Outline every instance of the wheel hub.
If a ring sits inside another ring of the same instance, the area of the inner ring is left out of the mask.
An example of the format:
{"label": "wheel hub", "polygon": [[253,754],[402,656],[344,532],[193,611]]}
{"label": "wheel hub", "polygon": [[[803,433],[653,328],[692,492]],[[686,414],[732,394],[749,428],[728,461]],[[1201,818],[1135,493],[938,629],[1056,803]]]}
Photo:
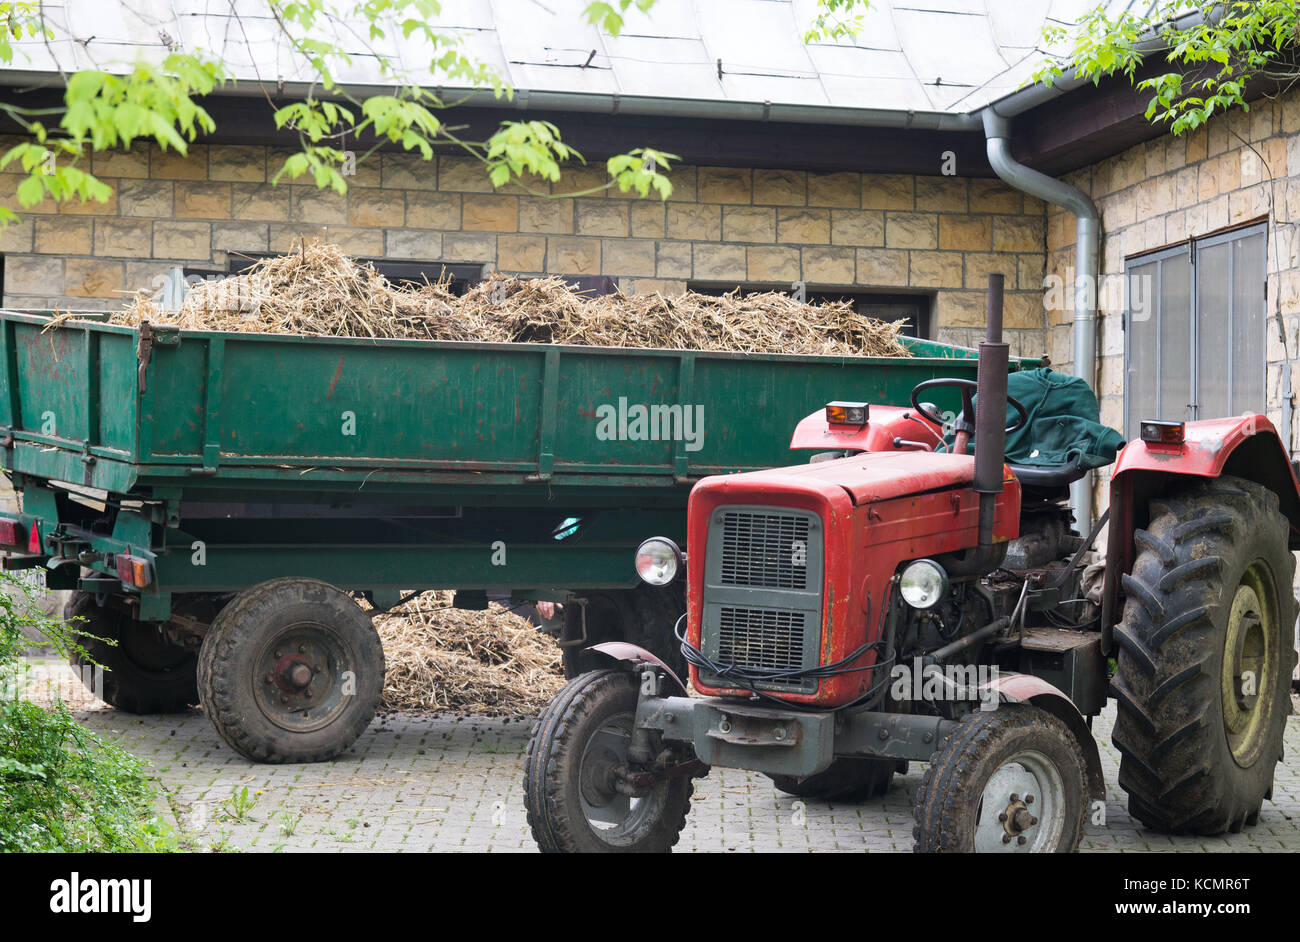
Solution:
{"label": "wheel hub", "polygon": [[1272,611],[1262,600],[1270,597],[1266,575],[1258,563],[1248,569],[1234,595],[1228,617],[1221,672],[1221,695],[1224,729],[1233,758],[1243,768],[1251,766],[1259,757],[1268,734],[1278,653]]}
{"label": "wheel hub", "polygon": [[292,694],[300,694],[308,692],[313,678],[319,672],[301,653],[281,656],[276,662],[273,674],[275,684],[284,692]]}
{"label": "wheel hub", "polygon": [[1038,824],[1038,818],[1031,813],[1029,806],[1035,800],[1033,794],[1027,794],[1023,799],[1017,794],[1012,793],[1005,810],[999,813],[998,820],[1003,825],[1004,833],[1001,841],[1007,845],[1014,840],[1023,845],[1027,842],[1026,832]]}
{"label": "wheel hub", "polygon": [[612,717],[593,734],[583,750],[579,774],[579,799],[584,818],[600,839],[612,845],[618,845],[640,829],[647,819],[653,819],[662,801],[655,788],[635,785],[638,774],[633,772],[629,760],[629,750],[634,718],[630,713]]}
{"label": "wheel hub", "polygon": [[1010,757],[990,776],[984,787],[975,827],[975,849],[979,852],[1038,852],[1055,850],[1063,832],[1064,786],[1059,772],[1046,757],[1035,751],[1027,750]]}
{"label": "wheel hub", "polygon": [[349,692],[344,688],[350,676],[355,684],[354,664],[349,648],[327,626],[300,624],[289,627],[268,643],[257,662],[257,674],[254,679],[254,692],[262,712],[279,727],[296,732],[307,732],[328,725],[346,708]]}

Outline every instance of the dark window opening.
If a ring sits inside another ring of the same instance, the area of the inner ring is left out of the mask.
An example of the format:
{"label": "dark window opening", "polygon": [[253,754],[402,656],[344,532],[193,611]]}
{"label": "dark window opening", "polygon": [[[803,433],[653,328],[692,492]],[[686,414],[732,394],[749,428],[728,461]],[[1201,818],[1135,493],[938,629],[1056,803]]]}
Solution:
{"label": "dark window opening", "polygon": [[[357,262],[370,264],[390,282],[396,285],[418,285],[449,277],[453,295],[462,296],[471,288],[485,280],[491,270],[491,264],[442,261],[399,260],[382,258],[358,257]],[[185,277],[217,278],[246,271],[265,258],[280,257],[272,253],[232,253],[226,270],[192,267],[186,267],[183,272]],[[617,280],[609,276],[561,276],[570,289],[586,296],[608,295],[618,292]]]}
{"label": "dark window opening", "polygon": [[[356,261],[373,265],[378,272],[394,285],[417,285],[449,278],[452,292],[459,296],[484,279],[488,266],[483,263],[464,263],[440,261],[398,260],[360,257]],[[218,274],[240,274],[264,259],[279,256],[271,253],[231,253],[226,272]],[[184,271],[187,276],[192,272],[203,275],[205,270],[188,268]]]}
{"label": "dark window opening", "polygon": [[[808,303],[848,301],[859,315],[885,321],[905,321],[900,332],[906,336],[924,339],[930,338],[932,300],[930,296],[919,294],[893,294],[852,290],[819,289],[807,290],[805,298]],[[693,283],[687,285],[689,290],[716,297],[738,288],[744,294],[777,290],[793,294],[788,285]]]}

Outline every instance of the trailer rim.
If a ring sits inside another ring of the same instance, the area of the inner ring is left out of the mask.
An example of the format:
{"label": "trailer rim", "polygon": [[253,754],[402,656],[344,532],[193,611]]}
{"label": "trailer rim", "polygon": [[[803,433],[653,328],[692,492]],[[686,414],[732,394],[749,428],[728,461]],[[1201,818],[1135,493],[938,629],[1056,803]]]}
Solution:
{"label": "trailer rim", "polygon": [[335,721],[347,705],[346,678],[355,676],[355,657],[350,647],[336,631],[328,625],[313,621],[303,621],[286,626],[275,636],[267,640],[257,660],[255,690],[258,707],[266,718],[279,727],[291,732],[309,732],[326,727]]}

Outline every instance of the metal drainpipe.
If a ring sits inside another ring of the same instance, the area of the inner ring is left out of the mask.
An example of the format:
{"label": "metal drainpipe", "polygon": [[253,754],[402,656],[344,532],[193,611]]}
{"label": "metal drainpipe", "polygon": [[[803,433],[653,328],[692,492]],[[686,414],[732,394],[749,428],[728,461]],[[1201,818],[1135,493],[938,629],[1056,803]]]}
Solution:
{"label": "metal drainpipe", "polygon": [[[1010,153],[1010,119],[998,114],[990,107],[982,112],[988,159],[998,177],[1016,189],[1063,207],[1076,215],[1076,248],[1073,332],[1073,356],[1074,374],[1083,377],[1095,390],[1097,373],[1096,337],[1097,317],[1096,310],[1100,216],[1091,199],[1079,189],[1041,173],[1015,161]],[[1092,473],[1070,485],[1071,504],[1079,532],[1087,534],[1092,526]]]}

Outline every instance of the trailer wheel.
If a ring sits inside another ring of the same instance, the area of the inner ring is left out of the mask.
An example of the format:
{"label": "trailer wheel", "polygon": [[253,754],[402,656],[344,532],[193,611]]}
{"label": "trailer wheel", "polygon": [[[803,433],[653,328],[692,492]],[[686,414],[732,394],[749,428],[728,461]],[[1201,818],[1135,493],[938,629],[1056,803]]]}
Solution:
{"label": "trailer wheel", "polygon": [[538,846],[544,852],[668,852],[677,841],[688,813],[693,786],[689,775],[662,779],[631,794],[619,789],[621,773],[635,770],[629,763],[628,751],[638,699],[638,681],[635,673],[607,669],[585,673],[567,683],[540,714],[527,748],[524,781],[527,818]]}
{"label": "trailer wheel", "polygon": [[1282,755],[1291,674],[1297,661],[1291,634],[1297,612],[1292,587],[1296,560],[1288,550],[1288,523],[1273,492],[1252,482],[1226,476],[1194,484],[1154,503],[1149,528],[1134,532],[1138,555],[1123,584],[1127,599],[1121,623],[1115,629],[1118,668],[1110,687],[1119,709],[1112,739],[1121,753],[1119,782],[1128,794],[1130,814],[1150,827],[1173,833],[1216,834],[1255,824],[1264,799],[1271,795],[1275,766]]}
{"label": "trailer wheel", "polygon": [[[661,659],[681,678],[685,678],[687,667],[674,633],[678,619],[685,611],[685,601],[681,585],[657,587],[642,584],[633,589],[583,593],[586,600],[586,643],[581,647],[568,647],[561,649],[565,677],[571,679],[584,672],[608,667],[608,659],[586,649],[592,645],[609,641],[624,641],[641,646]],[[575,602],[564,605],[565,637],[583,638],[583,605]]]}
{"label": "trailer wheel", "polygon": [[[165,714],[182,712],[199,701],[196,685],[196,651],[169,643],[162,635],[158,623],[138,621],[122,610],[97,604],[94,595],[76,591],[65,608],[65,621],[82,620],[73,626],[75,636],[89,660],[76,650],[70,652],[69,661],[90,692],[118,710],[135,714]],[[102,673],[94,668],[95,663],[103,667]]]}
{"label": "trailer wheel", "polygon": [[1065,723],[1043,710],[1025,705],[1008,705],[994,711],[969,713],[947,740],[927,770],[914,804],[914,852],[1074,853],[1081,839],[1087,807],[1086,764],[1078,743]]}
{"label": "trailer wheel", "polygon": [[382,647],[371,620],[348,594],[326,583],[306,578],[281,578],[257,585],[238,595],[217,617],[205,638],[199,657],[198,686],[204,709],[221,739],[250,760],[272,763],[324,761],[346,750],[366,728],[376,712],[383,686],[385,665]]}
{"label": "trailer wheel", "polygon": [[883,796],[887,792],[896,770],[905,772],[907,763],[891,759],[845,757],[834,760],[831,765],[820,773],[803,777],[773,774],[768,775],[778,790],[796,797],[824,801],[853,803]]}

